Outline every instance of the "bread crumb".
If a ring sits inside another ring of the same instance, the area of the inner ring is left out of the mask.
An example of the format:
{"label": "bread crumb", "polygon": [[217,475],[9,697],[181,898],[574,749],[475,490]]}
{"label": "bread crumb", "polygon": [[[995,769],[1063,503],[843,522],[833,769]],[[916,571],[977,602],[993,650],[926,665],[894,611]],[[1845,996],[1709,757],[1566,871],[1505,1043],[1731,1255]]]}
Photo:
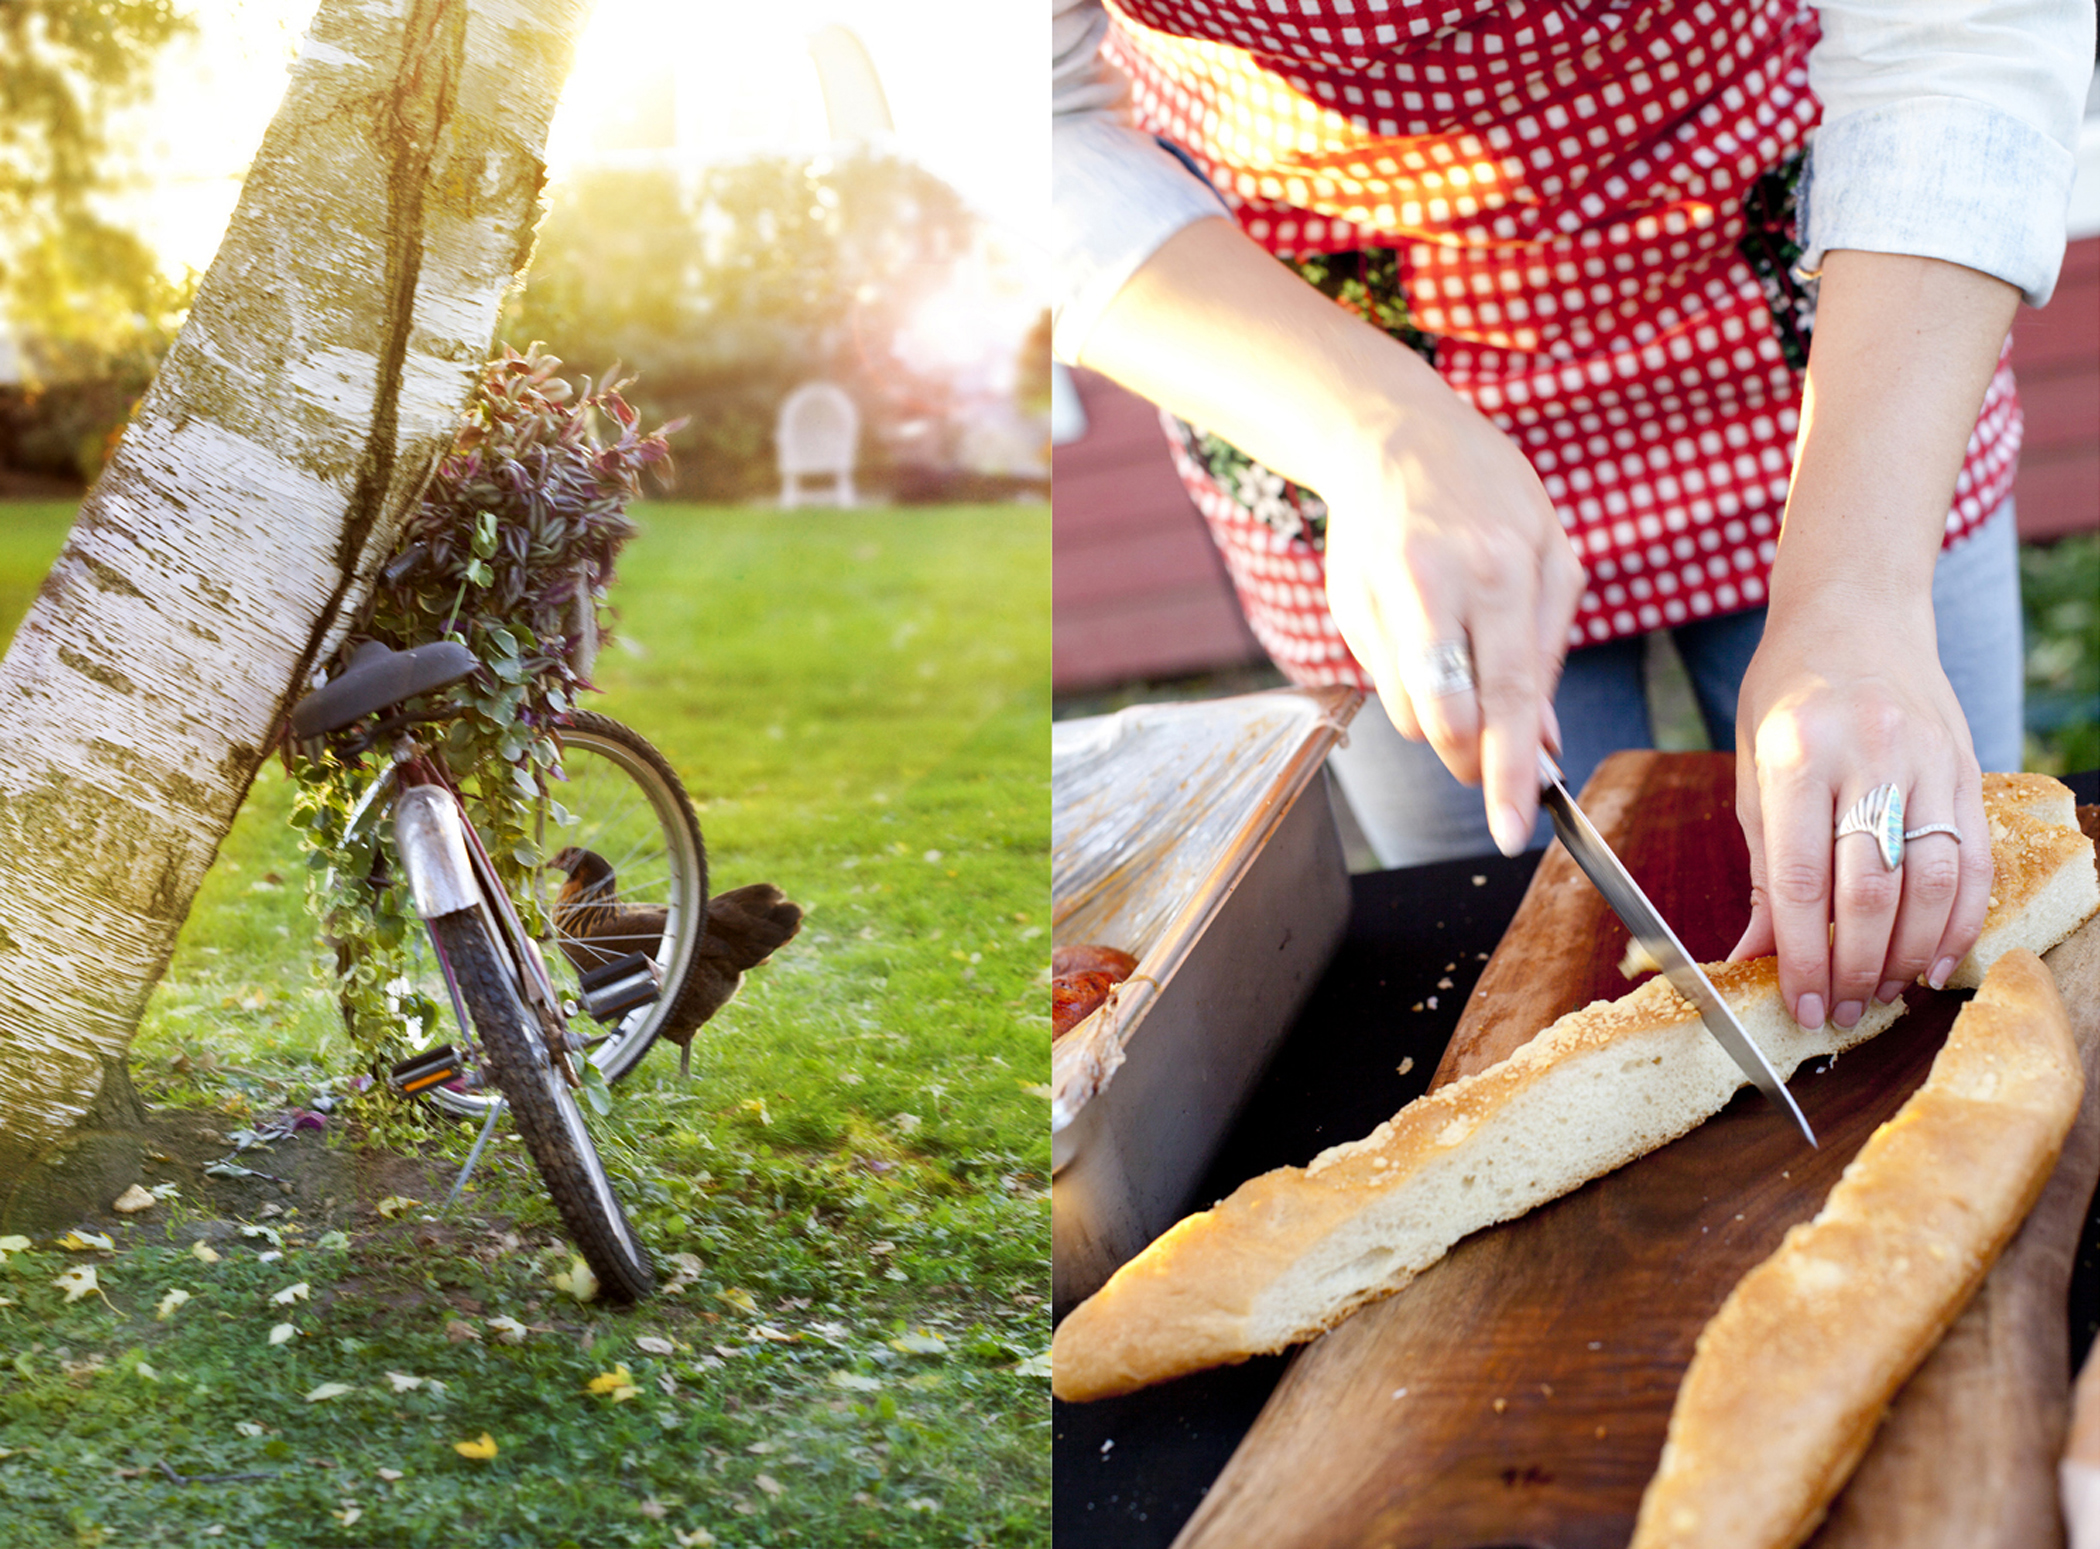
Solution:
{"label": "bread crumb", "polygon": [[1603,1347],[1602,1341],[1592,1340],[1587,1343],[1587,1349],[1593,1352],[1600,1351]]}
{"label": "bread crumb", "polygon": [[1500,1414],[1505,1412],[1507,1408],[1507,1399],[1499,1397],[1493,1400],[1492,1407],[1495,1413]]}
{"label": "bread crumb", "polygon": [[1440,990],[1449,989],[1453,987],[1453,980],[1447,976],[1439,979],[1436,987]]}
{"label": "bread crumb", "polygon": [[1392,1394],[1392,1399],[1397,1400],[1406,1397],[1409,1391],[1407,1387],[1402,1387],[1395,1390]]}
{"label": "bread crumb", "polygon": [[1422,1002],[1415,1002],[1411,1008],[1412,1012],[1419,1013],[1425,1009]]}
{"label": "bread crumb", "polygon": [[1105,1456],[1115,1445],[1113,1438],[1103,1440],[1099,1450],[1101,1455]]}
{"label": "bread crumb", "polygon": [[1456,967],[1456,962],[1455,961],[1444,964],[1444,972],[1448,973],[1454,971]]}
{"label": "bread crumb", "polygon": [[1397,1068],[1397,1074],[1404,1076],[1408,1074],[1414,1066],[1415,1062],[1412,1056],[1405,1056]]}
{"label": "bread crumb", "polygon": [[1474,874],[1471,878],[1472,885],[1479,887],[1486,885],[1487,877],[1483,874]]}
{"label": "bread crumb", "polygon": [[1553,1390],[1550,1383],[1541,1383],[1540,1388],[1541,1394],[1545,1397],[1549,1399],[1553,1397]]}
{"label": "bread crumb", "polygon": [[1629,980],[1636,978],[1645,973],[1659,971],[1659,964],[1638,940],[1630,939],[1618,967],[1620,974]]}
{"label": "bread crumb", "polygon": [[1433,995],[1426,998],[1425,1005],[1431,1010],[1436,1010],[1439,1004],[1437,996]]}
{"label": "bread crumb", "polygon": [[1596,1439],[1601,1440],[1607,1436],[1607,1428],[1600,1424],[1595,1429],[1594,1434]]}

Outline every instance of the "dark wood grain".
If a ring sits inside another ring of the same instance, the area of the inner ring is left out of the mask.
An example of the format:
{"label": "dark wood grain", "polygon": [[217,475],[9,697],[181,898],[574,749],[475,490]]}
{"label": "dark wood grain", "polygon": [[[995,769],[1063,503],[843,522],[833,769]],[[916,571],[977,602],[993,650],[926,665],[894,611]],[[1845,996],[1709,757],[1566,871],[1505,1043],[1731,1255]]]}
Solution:
{"label": "dark wood grain", "polygon": [[[1621,1549],[1628,1539],[1694,1339],[1739,1277],[1774,1250],[1788,1226],[1813,1215],[1851,1155],[1923,1080],[1962,999],[1913,989],[1910,1012],[1885,1036],[1790,1084],[1823,1144],[1811,1153],[1781,1116],[1752,1091],[1684,1139],[1519,1220],[1469,1239],[1398,1295],[1359,1313],[1300,1354],[1176,1544],[1182,1549],[1503,1549]],[[1618,755],[1599,771],[1581,802],[1697,958],[1725,957],[1747,917],[1747,866],[1732,810],[1733,769],[1725,757]],[[1563,1011],[1627,988],[1615,966],[1626,936],[1599,899],[1591,906],[1560,872],[1575,870],[1557,850],[1547,857],[1468,1006],[1439,1081],[1492,1062]],[[2055,1341],[2064,1344],[2059,1293]]]}

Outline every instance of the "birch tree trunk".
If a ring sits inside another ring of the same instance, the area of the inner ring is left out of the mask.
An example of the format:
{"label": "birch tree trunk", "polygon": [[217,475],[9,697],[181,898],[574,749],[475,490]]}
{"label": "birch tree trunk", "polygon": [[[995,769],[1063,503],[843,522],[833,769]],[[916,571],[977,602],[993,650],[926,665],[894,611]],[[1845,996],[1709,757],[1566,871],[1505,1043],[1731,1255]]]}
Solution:
{"label": "birch tree trunk", "polygon": [[125,1092],[122,1060],[193,897],[293,698],[348,626],[400,522],[452,436],[508,287],[527,262],[540,209],[545,136],[590,0],[324,0],[190,316],[0,666],[0,1214],[36,1160],[90,1112],[105,1084]]}

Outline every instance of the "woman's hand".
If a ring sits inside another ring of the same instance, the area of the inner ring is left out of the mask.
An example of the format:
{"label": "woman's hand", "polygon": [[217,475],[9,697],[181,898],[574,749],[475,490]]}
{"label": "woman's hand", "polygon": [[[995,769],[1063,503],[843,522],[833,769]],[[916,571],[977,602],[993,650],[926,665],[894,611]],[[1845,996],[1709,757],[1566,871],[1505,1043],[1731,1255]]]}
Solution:
{"label": "woman's hand", "polygon": [[[1965,720],[1939,662],[1931,599],[1932,572],[1963,451],[2019,296],[2009,284],[1951,263],[1901,255],[1832,250],[1825,258],[1795,473],[1772,575],[1766,633],[1743,682],[1737,716],[1737,806],[1752,860],[1752,916],[1735,958],[1778,952],[1781,993],[1802,1025],[1854,1024],[1870,996],[1887,1001],[1921,973],[1938,986],[1976,942],[1988,904],[1992,865],[1977,762]],[[1951,822],[1962,836],[1925,835],[1906,843],[1900,868],[1887,871],[1871,837],[1834,835],[1853,802],[1885,783],[1902,793],[1906,829]]]}
{"label": "woman's hand", "polygon": [[[1753,915],[1734,957],[1778,954],[1781,993],[1803,1027],[1855,1025],[1870,999],[1890,1002],[1921,975],[1937,989],[1977,940],[1988,904],[1992,867],[1978,765],[1960,707],[1939,665],[1928,600],[1892,616],[1837,588],[1790,599],[1790,611],[1775,609],[1740,691],[1737,808],[1750,852]],[[1952,822],[1962,836],[1924,835],[1906,844],[1900,868],[1886,870],[1877,841],[1866,834],[1833,839],[1837,823],[1859,798],[1889,782],[1903,794],[1905,828]]]}
{"label": "woman's hand", "polygon": [[[1328,600],[1344,638],[1372,675],[1398,730],[1430,741],[1460,780],[1485,783],[1491,830],[1510,854],[1528,844],[1537,811],[1536,753],[1559,740],[1550,703],[1584,577],[1537,476],[1514,444],[1462,400],[1412,351],[1318,293],[1222,218],[1196,221],[1171,237],[1119,291],[1082,346],[1081,360],[1322,496],[1328,504]],[[1425,650],[1434,643],[1469,641],[1480,688],[1440,698],[1418,691]]]}
{"label": "woman's hand", "polygon": [[[1459,781],[1484,786],[1491,833],[1505,854],[1517,854],[1529,843],[1537,810],[1537,748],[1560,746],[1552,701],[1566,649],[1568,630],[1585,584],[1583,570],[1535,472],[1514,443],[1447,389],[1424,393],[1402,435],[1378,449],[1368,478],[1329,498],[1326,587],[1330,609],[1350,649],[1375,679],[1384,709],[1404,736],[1429,742]],[[1431,644],[1469,641],[1478,689],[1438,695],[1424,683],[1421,664]]]}

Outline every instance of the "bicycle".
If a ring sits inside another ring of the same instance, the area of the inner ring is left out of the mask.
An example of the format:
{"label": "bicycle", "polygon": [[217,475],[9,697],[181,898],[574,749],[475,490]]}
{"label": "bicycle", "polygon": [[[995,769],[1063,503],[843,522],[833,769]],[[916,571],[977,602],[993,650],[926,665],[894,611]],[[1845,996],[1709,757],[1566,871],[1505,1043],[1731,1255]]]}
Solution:
{"label": "bicycle", "polygon": [[[483,1129],[460,1175],[464,1184],[503,1111],[509,1110],[573,1240],[601,1284],[616,1300],[638,1300],[654,1289],[654,1266],[624,1213],[589,1132],[578,1097],[588,1085],[578,1057],[608,1083],[632,1072],[661,1032],[681,1017],[708,910],[705,848],[689,799],[667,761],[636,732],[601,715],[571,711],[559,729],[564,779],[554,818],[564,844],[532,876],[542,889],[555,871],[564,879],[551,903],[542,893],[529,913],[548,922],[548,952],[527,928],[464,809],[438,740],[418,733],[460,713],[425,698],[467,677],[480,665],[463,644],[444,641],[401,652],[368,641],[343,673],[299,701],[289,716],[292,737],[308,743],[376,719],[338,743],[346,759],[383,747],[389,756],[350,813],[349,833],[370,835],[391,814],[396,853],[431,949],[423,982],[395,985],[403,1001],[451,1009],[457,1039],[442,1039],[437,1016],[409,1019],[422,1044],[390,1072],[396,1090],[432,1099],[452,1115],[484,1117]],[[382,848],[374,845],[373,886],[389,885]],[[601,1030],[579,1035],[569,1025],[586,1014]]]}

